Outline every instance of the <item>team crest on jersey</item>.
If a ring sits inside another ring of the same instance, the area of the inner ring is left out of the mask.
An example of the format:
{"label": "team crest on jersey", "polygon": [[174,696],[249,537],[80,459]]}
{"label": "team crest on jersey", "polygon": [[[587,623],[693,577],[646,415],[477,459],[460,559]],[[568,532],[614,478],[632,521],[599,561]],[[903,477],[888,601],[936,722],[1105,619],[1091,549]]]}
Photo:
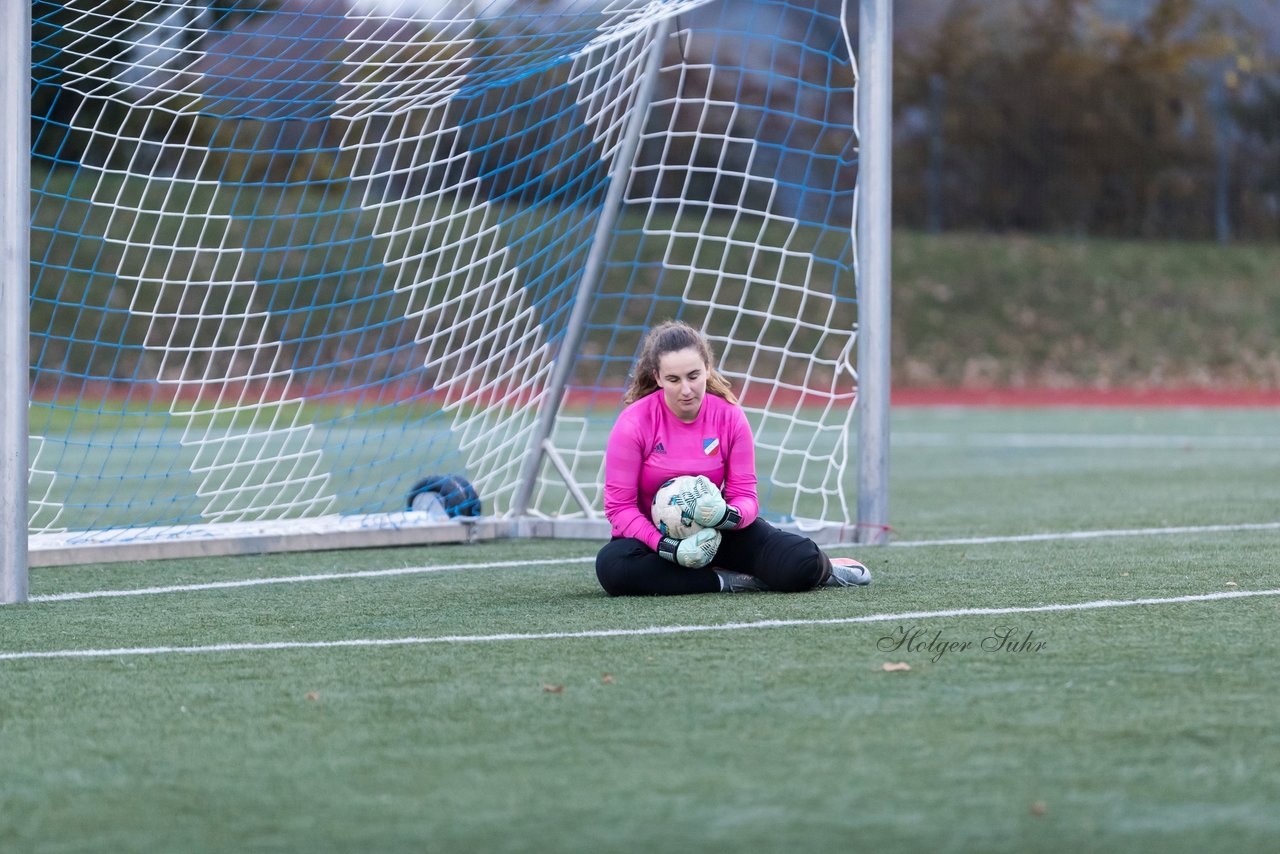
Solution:
{"label": "team crest on jersey", "polygon": [[704,454],[709,456],[717,454],[719,450],[720,443],[718,438],[708,438],[703,441]]}

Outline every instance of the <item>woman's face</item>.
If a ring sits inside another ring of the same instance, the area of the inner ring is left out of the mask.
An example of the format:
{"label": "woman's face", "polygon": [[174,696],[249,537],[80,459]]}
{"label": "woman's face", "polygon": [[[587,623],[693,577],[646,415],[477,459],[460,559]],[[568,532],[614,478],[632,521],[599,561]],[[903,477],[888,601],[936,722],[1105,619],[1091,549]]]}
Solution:
{"label": "woman's face", "polygon": [[665,404],[681,421],[690,422],[696,419],[706,392],[708,368],[696,348],[683,349],[660,355],[656,380],[663,391]]}

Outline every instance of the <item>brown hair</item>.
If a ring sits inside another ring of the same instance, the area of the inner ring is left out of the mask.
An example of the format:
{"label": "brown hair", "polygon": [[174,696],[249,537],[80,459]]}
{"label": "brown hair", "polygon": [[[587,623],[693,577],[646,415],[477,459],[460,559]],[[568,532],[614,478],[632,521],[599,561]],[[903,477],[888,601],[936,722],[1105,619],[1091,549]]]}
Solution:
{"label": "brown hair", "polygon": [[733,404],[739,403],[727,379],[715,369],[713,353],[705,337],[701,332],[684,322],[671,320],[663,322],[649,331],[644,340],[633,368],[628,387],[624,396],[624,404],[630,404],[658,389],[657,375],[660,358],[665,354],[690,349],[698,352],[707,368],[707,391],[720,397]]}

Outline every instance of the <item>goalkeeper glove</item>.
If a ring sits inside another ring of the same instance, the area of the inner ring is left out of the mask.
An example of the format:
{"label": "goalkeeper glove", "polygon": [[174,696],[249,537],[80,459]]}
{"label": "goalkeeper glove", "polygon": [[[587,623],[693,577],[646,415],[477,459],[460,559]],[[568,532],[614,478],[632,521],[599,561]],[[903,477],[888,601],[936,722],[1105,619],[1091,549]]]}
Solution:
{"label": "goalkeeper glove", "polygon": [[697,480],[700,487],[690,515],[694,522],[704,527],[726,530],[736,528],[741,522],[741,516],[738,510],[725,502],[720,492],[710,480],[704,476],[699,476]]}
{"label": "goalkeeper glove", "polygon": [[657,551],[663,557],[686,568],[699,568],[704,567],[711,562],[720,544],[721,536],[717,530],[709,528],[697,532],[691,537],[680,539],[665,537],[660,540]]}

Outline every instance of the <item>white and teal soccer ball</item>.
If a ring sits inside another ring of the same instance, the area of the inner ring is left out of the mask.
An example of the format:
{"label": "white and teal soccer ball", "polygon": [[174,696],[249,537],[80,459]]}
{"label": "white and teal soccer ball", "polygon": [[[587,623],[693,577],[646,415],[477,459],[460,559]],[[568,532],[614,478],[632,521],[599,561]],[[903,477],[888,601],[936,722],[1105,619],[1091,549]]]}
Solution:
{"label": "white and teal soccer ball", "polygon": [[651,518],[663,536],[681,539],[688,538],[704,528],[691,518],[693,508],[684,504],[681,500],[681,496],[700,495],[704,490],[696,477],[685,475],[668,480],[656,491],[651,510]]}

